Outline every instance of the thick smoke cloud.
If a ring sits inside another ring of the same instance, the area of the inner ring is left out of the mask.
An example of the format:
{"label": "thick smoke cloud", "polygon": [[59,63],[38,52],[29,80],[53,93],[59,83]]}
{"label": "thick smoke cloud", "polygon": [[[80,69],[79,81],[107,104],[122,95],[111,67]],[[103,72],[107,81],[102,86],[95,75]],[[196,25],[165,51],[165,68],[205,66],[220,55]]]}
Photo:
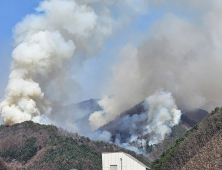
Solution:
{"label": "thick smoke cloud", "polygon": [[[113,78],[107,91],[104,95],[105,96],[99,103],[104,110],[95,113],[90,116],[90,125],[95,129],[103,125],[112,120],[122,112],[144,100],[147,96],[151,96],[156,90],[160,89],[171,92],[179,108],[190,110],[201,107],[207,102],[212,100],[222,104],[221,93],[222,78],[220,74],[222,61],[221,54],[222,54],[221,47],[222,43],[221,28],[221,23],[218,17],[221,16],[222,2],[218,1],[212,1],[196,7],[196,1],[180,1],[179,5],[186,4],[188,8],[194,8],[199,11],[197,24],[185,17],[179,17],[172,13],[167,14],[153,25],[150,30],[150,35],[137,47],[133,45],[129,44],[124,47],[120,53],[119,60],[113,69]],[[164,133],[170,134],[170,128],[165,128]],[[162,138],[160,133],[157,138]],[[113,97],[106,97],[110,95],[111,93]],[[156,125],[159,122],[154,121]]]}
{"label": "thick smoke cloud", "polygon": [[[81,88],[78,84],[72,77],[81,67],[84,61],[94,56],[103,49],[104,44],[113,31],[115,32],[119,30],[121,26],[129,23],[138,15],[146,11],[147,2],[143,1],[126,0],[122,1],[114,0],[105,1],[95,0],[43,0],[36,9],[36,13],[28,15],[19,23],[15,26],[14,31],[15,48],[12,54],[13,60],[11,68],[11,73],[6,91],[4,100],[0,105],[0,111],[4,124],[12,124],[21,122],[27,120],[33,120],[38,122],[44,118],[38,117],[43,114],[49,115],[51,111],[51,102],[58,102],[60,105],[75,101]],[[111,12],[115,9],[116,13]]]}
{"label": "thick smoke cloud", "polygon": [[213,4],[215,5],[212,11],[204,15],[203,23],[200,25],[195,25],[172,14],[167,14],[164,18],[155,24],[151,32],[151,36],[138,47],[138,53],[137,57],[141,78],[145,78],[142,84],[142,89],[149,87],[148,93],[150,93],[158,87],[164,88],[166,90],[172,92],[178,106],[190,109],[201,107],[206,102],[212,100],[221,103],[221,96],[220,98],[221,90],[220,88],[221,84],[221,76],[218,70],[222,62],[220,55],[221,55],[221,42],[220,24],[217,18],[220,14],[221,4],[220,2]]}
{"label": "thick smoke cloud", "polygon": [[[7,87],[4,101],[0,103],[0,108],[3,124],[12,124],[22,122],[28,120],[33,120],[37,122],[41,120],[40,114],[50,114],[51,106],[49,99],[55,99],[51,96],[61,97],[64,101],[66,99],[62,96],[70,94],[67,92],[61,96],[55,95],[69,84],[75,85],[71,77],[69,69],[69,63],[71,59],[76,63],[80,63],[96,54],[100,50],[101,50],[104,43],[112,31],[111,23],[111,19],[108,12],[101,12],[104,14],[100,16],[95,13],[94,9],[86,4],[79,4],[74,1],[68,0],[52,0],[41,2],[38,8],[36,8],[37,14],[27,15],[21,22],[17,24],[14,31],[15,47],[12,53],[13,61],[11,68],[11,73],[9,77],[9,82]],[[80,53],[85,55],[77,55]],[[49,92],[47,94],[47,88]],[[61,91],[65,93],[65,90]]]}
{"label": "thick smoke cloud", "polygon": [[[114,142],[120,145],[133,149],[129,143],[135,141],[144,145],[145,141],[141,139],[137,140],[139,134],[148,134],[150,144],[156,144],[160,142],[171,133],[171,128],[179,122],[181,113],[176,107],[190,109],[201,107],[206,102],[211,100],[221,103],[221,92],[222,79],[220,75],[222,62],[221,56],[222,36],[221,32],[222,24],[220,20],[222,5],[221,1],[179,0],[143,0],[139,1],[133,0],[110,0],[106,1],[98,0],[44,0],[36,9],[36,13],[26,16],[14,29],[15,48],[12,54],[13,61],[4,100],[0,103],[0,113],[4,124],[14,124],[28,120],[48,124],[54,124],[75,132],[88,136],[93,139],[110,140],[111,134],[105,131],[92,132],[112,120],[121,113],[143,101],[146,112],[131,117],[127,116],[119,121],[119,130],[130,134],[126,138],[119,133]],[[172,13],[168,13],[151,27],[149,36],[137,47],[130,43],[121,49],[117,63],[113,68],[113,77],[108,88],[99,104],[103,110],[97,110],[92,114],[76,109],[71,113],[66,113],[52,110],[57,101],[61,106],[68,100],[78,97],[78,92],[81,88],[76,81],[72,78],[86,60],[92,58],[103,49],[104,44],[110,35],[122,29],[140,15],[147,14],[148,5],[160,6],[164,4],[168,6],[177,6],[190,11],[198,23],[184,17],[179,17]],[[87,125],[80,130],[82,124]]]}
{"label": "thick smoke cloud", "polygon": [[170,134],[171,132],[171,128],[179,123],[181,114],[181,111],[177,109],[177,106],[175,105],[175,101],[171,95],[171,93],[167,92],[160,91],[149,97],[145,100],[144,104],[147,109],[148,121],[145,132],[142,133],[149,134],[153,134],[150,141],[149,140],[149,144],[157,144],[161,142],[165,139],[165,136]]}
{"label": "thick smoke cloud", "polygon": [[[175,101],[170,92],[156,91],[155,93],[147,98],[140,104],[139,103],[141,109],[137,110],[138,111],[134,110],[133,115],[120,116],[115,119],[109,124],[104,128],[112,134],[112,142],[127,148],[131,148],[137,146],[137,148],[141,146],[145,148],[147,143],[148,145],[158,144],[164,140],[166,136],[169,136],[171,132],[171,128],[176,125],[180,122],[181,111],[180,111],[175,104]],[[133,111],[129,111],[126,113],[130,113]],[[99,112],[104,112],[103,110]],[[140,152],[139,150],[136,152]],[[135,150],[136,148],[132,149]]]}
{"label": "thick smoke cloud", "polygon": [[[137,79],[139,80],[139,77],[133,72],[137,73],[138,71],[138,66],[136,63],[136,59],[137,49],[129,45],[125,47],[124,47],[120,53],[120,55],[121,61],[115,66],[114,71],[115,76],[114,77],[111,83],[106,96],[100,101],[99,102],[100,105],[103,109],[103,111],[96,112],[90,116],[89,121],[90,119],[90,124],[94,130],[114,119],[114,118],[122,112],[131,108],[135,105],[139,103],[144,100],[147,96],[146,96],[142,98],[138,97],[140,94],[139,89],[140,91],[139,85]],[[109,97],[110,94],[114,95],[113,96]],[[137,91],[139,93],[133,93]]]}

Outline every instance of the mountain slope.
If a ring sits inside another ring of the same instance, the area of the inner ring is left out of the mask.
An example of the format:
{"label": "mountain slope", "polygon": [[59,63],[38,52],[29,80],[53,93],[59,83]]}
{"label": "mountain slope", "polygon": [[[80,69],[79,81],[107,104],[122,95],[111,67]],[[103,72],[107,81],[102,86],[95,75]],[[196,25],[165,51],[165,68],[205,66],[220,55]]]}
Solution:
{"label": "mountain slope", "polygon": [[220,132],[218,132],[218,133],[214,135],[212,139],[203,147],[201,149],[196,155],[185,164],[181,170],[202,169],[200,170],[221,170],[222,168],[222,133]]}
{"label": "mountain slope", "polygon": [[25,122],[11,126],[7,126],[3,125],[0,126],[0,155],[8,165],[12,168],[24,168],[32,170],[49,170],[59,169],[64,170],[69,170],[73,168],[85,170],[102,170],[102,163],[101,152],[105,152],[122,151],[127,153],[133,156],[148,166],[147,158],[142,155],[138,155],[134,152],[124,149],[114,144],[107,143],[100,141],[92,141],[88,138],[67,132],[54,126],[48,125],[43,125],[37,124],[30,121]]}
{"label": "mountain slope", "polygon": [[204,110],[200,109],[195,109],[193,110],[188,111],[186,110],[182,110],[183,115],[185,115],[190,119],[195,122],[197,122],[194,124],[201,122],[208,114],[208,112]]}
{"label": "mountain slope", "polygon": [[[123,112],[118,116],[116,116],[114,120],[111,121],[103,126],[99,128],[99,130],[103,130],[111,132],[113,138],[115,139],[116,134],[120,134],[125,133],[125,135],[129,136],[128,132],[124,130],[121,129],[123,128],[119,128],[122,124],[121,120],[125,118],[126,117],[132,117],[136,115],[140,115],[146,111],[143,105],[143,102],[141,102],[130,109]],[[208,112],[204,110],[200,109],[197,109],[193,110],[182,110],[181,123],[185,125],[186,125],[187,128],[191,128],[192,127],[196,124],[202,121],[208,114]],[[141,124],[147,124],[147,119],[143,119],[143,121],[137,122],[138,124],[136,125],[141,126]],[[127,127],[126,130],[129,130]]]}
{"label": "mountain slope", "polygon": [[[119,136],[120,143],[126,143],[131,140],[131,136],[135,135],[139,137],[133,140],[136,142],[129,142],[129,145],[137,148],[145,153],[149,153],[149,160],[151,162],[160,157],[163,152],[170,147],[175,144],[176,140],[181,136],[189,129],[193,127],[196,124],[202,121],[203,118],[207,116],[208,112],[200,109],[190,110],[192,111],[183,110],[182,112],[181,121],[179,125],[172,128],[172,132],[170,136],[166,136],[164,141],[159,144],[153,146],[149,146],[148,144],[152,136],[148,134],[144,135],[144,131],[148,123],[148,116],[145,116],[147,111],[144,107],[143,101],[130,109],[124,112],[123,112],[112,121],[100,128],[99,130],[105,130],[111,133],[113,143]],[[146,141],[146,146],[141,147],[141,140]]]}
{"label": "mountain slope", "polygon": [[[212,142],[215,141],[213,137],[217,138],[217,135],[221,136],[222,132],[222,108],[216,108],[213,112],[206,117],[201,123],[197,124],[191,129],[184,134],[183,136],[176,140],[176,144],[168,149],[161,155],[159,159],[155,160],[152,164],[152,169],[155,170],[179,170],[184,167],[185,168],[186,168],[184,165],[190,166],[188,162],[195,158],[195,156],[198,157],[198,154],[201,154],[201,151],[204,151],[204,147],[210,146],[212,145],[215,149],[217,146]],[[207,159],[205,160],[207,164],[211,164],[211,159]],[[212,157],[216,157],[216,152],[212,152]],[[219,149],[221,149],[221,145],[218,145],[218,150]],[[207,157],[207,151],[203,154]],[[220,158],[221,160],[221,154],[220,156],[219,154]],[[196,169],[200,169],[202,168],[198,168]]]}
{"label": "mountain slope", "polygon": [[47,122],[47,123],[51,121],[54,125],[61,127],[70,131],[74,131],[77,132],[82,135],[91,133],[91,128],[89,120],[89,116],[96,111],[98,111],[102,110],[102,109],[97,102],[99,101],[96,99],[91,99],[75,104],[75,103],[65,106],[63,106],[59,103],[53,103],[52,109],[52,113],[54,113],[49,116],[50,121]]}
{"label": "mountain slope", "polygon": [[166,137],[160,144],[156,145],[152,149],[149,153],[148,158],[149,162],[151,162],[159,158],[164,151],[169,148],[175,144],[176,140],[184,134],[185,134],[187,130],[188,130],[186,126],[181,123],[179,125],[175,126],[172,128],[172,132],[170,136]]}

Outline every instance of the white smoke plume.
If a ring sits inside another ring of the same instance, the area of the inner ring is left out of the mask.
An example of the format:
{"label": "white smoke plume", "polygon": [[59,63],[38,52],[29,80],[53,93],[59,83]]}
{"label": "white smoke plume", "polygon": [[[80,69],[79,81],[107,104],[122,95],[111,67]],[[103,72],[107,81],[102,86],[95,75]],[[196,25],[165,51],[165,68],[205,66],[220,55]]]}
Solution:
{"label": "white smoke plume", "polygon": [[[162,89],[171,92],[175,99],[177,105],[182,109],[186,108],[191,110],[195,108],[200,108],[205,102],[212,101],[222,103],[221,94],[221,89],[222,83],[220,73],[220,68],[222,64],[222,58],[220,57],[222,53],[221,48],[222,41],[221,28],[222,24],[218,18],[221,14],[222,4],[220,1],[211,1],[210,5],[202,7],[208,9],[203,14],[202,12],[198,23],[194,23],[187,18],[178,17],[172,13],[167,14],[153,25],[150,30],[150,35],[137,47],[130,44],[126,45],[121,51],[118,63],[114,67],[113,78],[104,96],[114,95],[112,98],[104,97],[100,103],[105,112],[97,112],[90,116],[90,124],[95,129],[102,125],[112,120],[123,111],[132,107],[142,101],[148,96],[152,95],[157,89]],[[180,5],[184,3],[191,6],[194,3],[187,1],[181,1]],[[201,7],[196,7],[198,11]]]}
{"label": "white smoke plume", "polygon": [[148,121],[144,134],[153,134],[153,136],[149,142],[150,146],[152,144],[157,144],[161,142],[165,139],[165,136],[170,135],[171,131],[171,128],[176,125],[179,124],[181,113],[181,112],[177,107],[175,104],[175,101],[172,96],[170,92],[157,91],[154,95],[153,95],[147,98],[144,103],[145,107],[147,107]]}
{"label": "white smoke plume", "polygon": [[[115,75],[113,79],[110,84],[110,86],[107,93],[109,93],[103,99],[99,101],[99,105],[103,108],[103,111],[96,112],[90,116],[89,121],[90,119],[90,124],[94,130],[114,119],[114,118],[122,112],[133,107],[135,105],[139,103],[144,100],[147,96],[146,95],[143,99],[137,96],[141,95],[140,94],[140,90],[139,85],[137,80],[139,80],[139,76],[134,73],[137,73],[139,68],[138,67],[136,59],[137,51],[138,50],[130,45],[129,45],[125,47],[124,47],[120,53],[120,57],[121,59],[118,64],[113,70]],[[111,93],[112,97],[108,97]],[[138,92],[137,94],[134,92]]]}
{"label": "white smoke plume", "polygon": [[[1,102],[0,106],[0,110],[3,123],[9,125],[29,120],[40,121],[40,114],[50,114],[50,103],[45,93],[47,88],[51,90],[50,84],[57,84],[58,88],[54,92],[59,91],[64,85],[68,76],[70,80],[71,76],[69,77],[69,63],[71,59],[80,63],[91,57],[101,49],[107,38],[112,33],[111,20],[108,11],[102,11],[103,15],[99,16],[96,14],[93,8],[86,4],[78,4],[77,2],[70,0],[51,0],[41,2],[38,8],[36,8],[36,14],[28,15],[19,23],[16,26],[14,32],[15,48],[12,53],[13,61],[11,68],[11,72],[8,85],[6,89],[4,101]],[[80,60],[78,53],[84,53],[85,55]]]}
{"label": "white smoke plume", "polygon": [[[149,144],[149,145],[158,144],[164,140],[166,136],[170,135],[172,127],[179,124],[181,115],[181,111],[177,107],[171,93],[158,90],[152,95],[147,98],[140,104],[143,109],[138,112],[134,109],[133,115],[121,116],[114,120],[111,124],[107,126],[109,131],[112,133],[113,138],[113,142],[121,146],[129,149],[130,148],[134,150],[138,153],[144,152],[146,145]],[[98,111],[90,116],[94,116],[95,114],[102,113],[104,116],[107,115],[104,111]],[[143,150],[137,149],[141,147],[143,148]],[[131,111],[126,112],[131,114]],[[101,120],[105,117],[100,117]],[[134,143],[133,146],[129,143]],[[135,145],[138,146],[136,149]]]}
{"label": "white smoke plume", "polygon": [[[36,9],[36,13],[26,16],[14,29],[15,48],[12,54],[13,61],[4,100],[0,103],[0,113],[4,124],[12,124],[30,120],[37,122],[62,126],[69,130],[82,133],[79,124],[87,115],[79,111],[71,115],[51,115],[51,106],[54,101],[62,102],[70,97],[74,98],[80,88],[72,77],[71,70],[77,71],[84,61],[92,57],[102,50],[103,46],[107,39],[112,33],[122,29],[136,17],[147,12],[148,3],[156,5],[163,5],[183,7],[190,11],[199,22],[194,22],[185,17],[179,17],[172,13],[167,14],[153,25],[147,38],[138,46],[129,44],[122,48],[117,63],[113,68],[114,76],[103,98],[99,103],[103,110],[97,111],[89,117],[90,125],[83,133],[92,138],[108,141],[112,137],[109,132],[98,131],[92,134],[91,129],[95,130],[111,121],[122,112],[131,108],[145,99],[144,105],[148,112],[142,114],[124,118],[122,124],[128,126],[119,128],[130,129],[131,138],[126,141],[125,145],[134,140],[138,131],[151,136],[150,144],[156,144],[162,141],[171,132],[171,128],[179,122],[181,113],[176,107],[192,109],[200,106],[204,103],[211,100],[221,103],[221,93],[222,79],[220,75],[222,62],[221,56],[222,36],[221,32],[222,26],[220,17],[222,13],[222,2],[215,0],[210,1],[170,0],[125,0],[121,1],[117,0],[44,0]],[[142,122],[143,117],[147,119],[146,124],[142,124],[142,128],[138,128],[138,122]],[[127,122],[133,123],[131,128]],[[115,15],[111,10],[115,8]],[[156,91],[161,88],[164,91]],[[71,67],[71,63],[75,66]]]}
{"label": "white smoke plume", "polygon": [[[124,25],[131,22],[135,16],[146,12],[147,1],[123,0],[125,1],[113,0],[104,1],[98,0],[43,0],[36,9],[36,13],[28,15],[19,23],[15,26],[14,31],[15,48],[12,54],[13,62],[11,68],[11,72],[8,85],[6,89],[4,101],[0,105],[0,111],[2,118],[3,124],[12,124],[21,122],[27,120],[32,120],[39,121],[43,118],[38,117],[43,114],[50,114],[51,101],[56,101],[62,103],[69,99],[74,100],[75,97],[78,97],[77,91],[81,89],[76,81],[72,77],[85,60],[89,59],[102,50],[104,44],[113,31],[116,32]],[[118,15],[113,16],[111,9],[118,11]]]}
{"label": "white smoke plume", "polygon": [[[91,128],[96,129],[110,122],[122,112],[131,108],[142,101],[148,96],[146,102],[150,101],[149,110],[152,118],[145,128],[141,129],[148,134],[153,134],[152,140],[148,144],[159,144],[165,137],[171,133],[171,128],[179,122],[181,113],[177,108],[190,110],[202,107],[206,102],[211,101],[222,103],[221,92],[222,80],[220,75],[222,62],[221,54],[222,36],[221,31],[222,27],[222,23],[220,19],[222,6],[222,1],[203,1],[202,5],[197,5],[200,1],[163,1],[149,1],[158,5],[165,3],[170,5],[181,6],[185,5],[183,9],[190,10],[194,16],[194,20],[184,17],[178,16],[172,13],[165,14],[164,17],[155,22],[151,28],[149,36],[138,45],[138,47],[129,43],[121,50],[118,63],[113,67],[113,79],[110,80],[110,85],[104,95],[105,96],[99,103],[103,110],[94,113],[89,117]],[[150,104],[157,98],[155,91],[162,88],[167,93],[160,95],[170,103],[161,104],[161,99],[156,103]],[[140,116],[125,117],[121,120],[129,120],[128,125],[137,121],[139,122]],[[117,143],[123,144],[129,147],[129,140]],[[175,99],[169,97],[170,92]],[[130,133],[132,128],[128,126]],[[117,125],[125,124],[122,122]]]}

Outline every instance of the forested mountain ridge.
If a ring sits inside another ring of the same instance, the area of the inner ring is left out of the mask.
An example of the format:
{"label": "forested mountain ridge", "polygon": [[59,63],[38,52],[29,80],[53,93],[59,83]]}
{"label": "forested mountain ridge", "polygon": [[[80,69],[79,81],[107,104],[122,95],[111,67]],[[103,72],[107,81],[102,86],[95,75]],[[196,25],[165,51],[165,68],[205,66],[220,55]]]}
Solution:
{"label": "forested mountain ridge", "polygon": [[[208,112],[204,110],[200,109],[196,109],[192,110],[182,110],[182,113],[180,123],[172,128],[172,132],[169,136],[165,136],[165,139],[160,143],[156,145],[149,146],[148,144],[150,140],[149,135],[143,134],[143,131],[138,130],[136,135],[138,136],[138,139],[134,139],[139,141],[142,139],[146,141],[146,146],[142,148],[143,152],[147,154],[148,154],[148,160],[151,162],[155,160],[160,157],[161,154],[167,149],[173,145],[174,145],[176,140],[184,134],[188,130],[198,123],[202,121],[204,117],[208,116]],[[129,140],[131,136],[129,127],[128,126],[124,126],[124,124],[130,124],[134,123],[134,124],[137,128],[138,129],[144,125],[148,125],[147,122],[148,117],[145,117],[145,119],[140,119],[140,121],[136,122],[130,122],[130,120],[133,120],[133,117],[138,116],[147,112],[144,106],[143,102],[141,102],[130,109],[123,112],[119,115],[115,117],[116,118],[98,129],[100,130],[104,130],[110,132],[112,136],[112,141],[115,142],[116,136],[117,138],[119,134],[123,139],[127,139]],[[141,145],[137,144],[140,142],[130,142],[129,145],[135,147],[136,147],[141,150]],[[119,140],[123,143],[127,141],[128,140]]]}
{"label": "forested mountain ridge", "polygon": [[[166,153],[168,148],[173,148],[176,142],[176,146],[180,141],[179,137],[186,132],[186,131],[205,117],[208,114],[203,110],[198,109],[191,112],[182,111],[186,114],[182,115],[180,124],[172,128],[172,133],[161,143],[151,148],[150,147],[146,148],[149,152],[149,157],[138,155],[134,152],[122,148],[114,144],[98,141],[91,141],[89,138],[68,132],[62,129],[49,125],[42,125],[34,123],[30,121],[10,126],[0,125],[0,155],[3,159],[0,159],[0,167],[5,167],[5,170],[24,169],[32,169],[36,170],[40,169],[44,170],[49,169],[70,169],[74,168],[80,170],[97,170],[102,168],[101,152],[105,152],[122,151],[128,153],[147,165],[149,165],[149,162],[154,161],[152,167],[155,169],[161,168],[162,164],[161,163],[163,156],[159,157],[163,152]],[[112,121],[100,128],[100,130],[107,130],[113,135],[119,133],[117,124],[112,123],[126,116],[132,117],[134,115],[143,113],[144,109],[141,102],[138,105],[116,117],[114,121]],[[182,170],[188,170],[192,166],[196,166],[199,164],[194,164],[195,160],[199,160],[200,155],[204,160],[209,159],[214,160],[213,157],[205,157],[200,154],[196,154],[185,161],[187,166],[181,165],[175,165],[172,170],[176,167],[185,168]],[[93,110],[101,110],[96,100],[89,100],[78,104],[79,109],[84,109],[89,113]],[[211,144],[205,144],[203,148],[202,144],[199,150],[203,150],[204,154],[210,147],[213,151]],[[206,117],[203,122],[210,117],[217,114],[222,109],[217,109]],[[193,131],[203,123],[201,123],[190,130],[185,135]],[[215,140],[221,139],[215,137],[209,139],[208,143],[212,140],[216,143]],[[212,166],[213,162],[212,160],[210,165],[209,163],[203,165],[207,167]],[[221,123],[216,122],[218,128]],[[215,158],[218,163],[218,154]],[[69,106],[71,111],[74,106]],[[199,120],[199,115],[201,115]]]}
{"label": "forested mountain ridge", "polygon": [[183,136],[176,140],[176,144],[165,151],[160,157],[160,158],[154,161],[151,166],[152,170],[178,170],[183,169],[181,170],[194,169],[200,170],[207,169],[222,169],[222,156],[221,152],[222,146],[220,142],[222,137],[222,108],[217,108],[209,114],[201,123],[195,125],[193,128],[186,132]]}
{"label": "forested mountain ridge", "polygon": [[0,155],[4,160],[0,160],[0,164],[7,166],[7,170],[19,169],[42,170],[58,170],[69,170],[75,168],[79,170],[102,170],[102,161],[101,152],[113,152],[122,151],[127,153],[131,155],[139,160],[148,166],[147,158],[142,155],[137,155],[135,152],[124,149],[114,144],[104,142],[100,141],[91,141],[89,138],[81,136],[77,134],[70,133],[66,131],[50,125],[42,125],[31,122],[33,121],[30,121],[10,126],[0,125]]}

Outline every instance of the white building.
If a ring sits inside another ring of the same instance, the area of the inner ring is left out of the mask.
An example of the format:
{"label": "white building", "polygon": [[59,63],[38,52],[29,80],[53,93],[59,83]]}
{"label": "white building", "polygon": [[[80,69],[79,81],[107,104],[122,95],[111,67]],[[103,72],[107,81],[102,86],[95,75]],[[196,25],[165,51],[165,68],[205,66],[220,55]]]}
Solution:
{"label": "white building", "polygon": [[105,152],[106,153],[102,153],[102,162],[103,170],[150,170],[150,168],[149,168],[145,165],[130,155],[123,152],[115,152],[111,153]]}

